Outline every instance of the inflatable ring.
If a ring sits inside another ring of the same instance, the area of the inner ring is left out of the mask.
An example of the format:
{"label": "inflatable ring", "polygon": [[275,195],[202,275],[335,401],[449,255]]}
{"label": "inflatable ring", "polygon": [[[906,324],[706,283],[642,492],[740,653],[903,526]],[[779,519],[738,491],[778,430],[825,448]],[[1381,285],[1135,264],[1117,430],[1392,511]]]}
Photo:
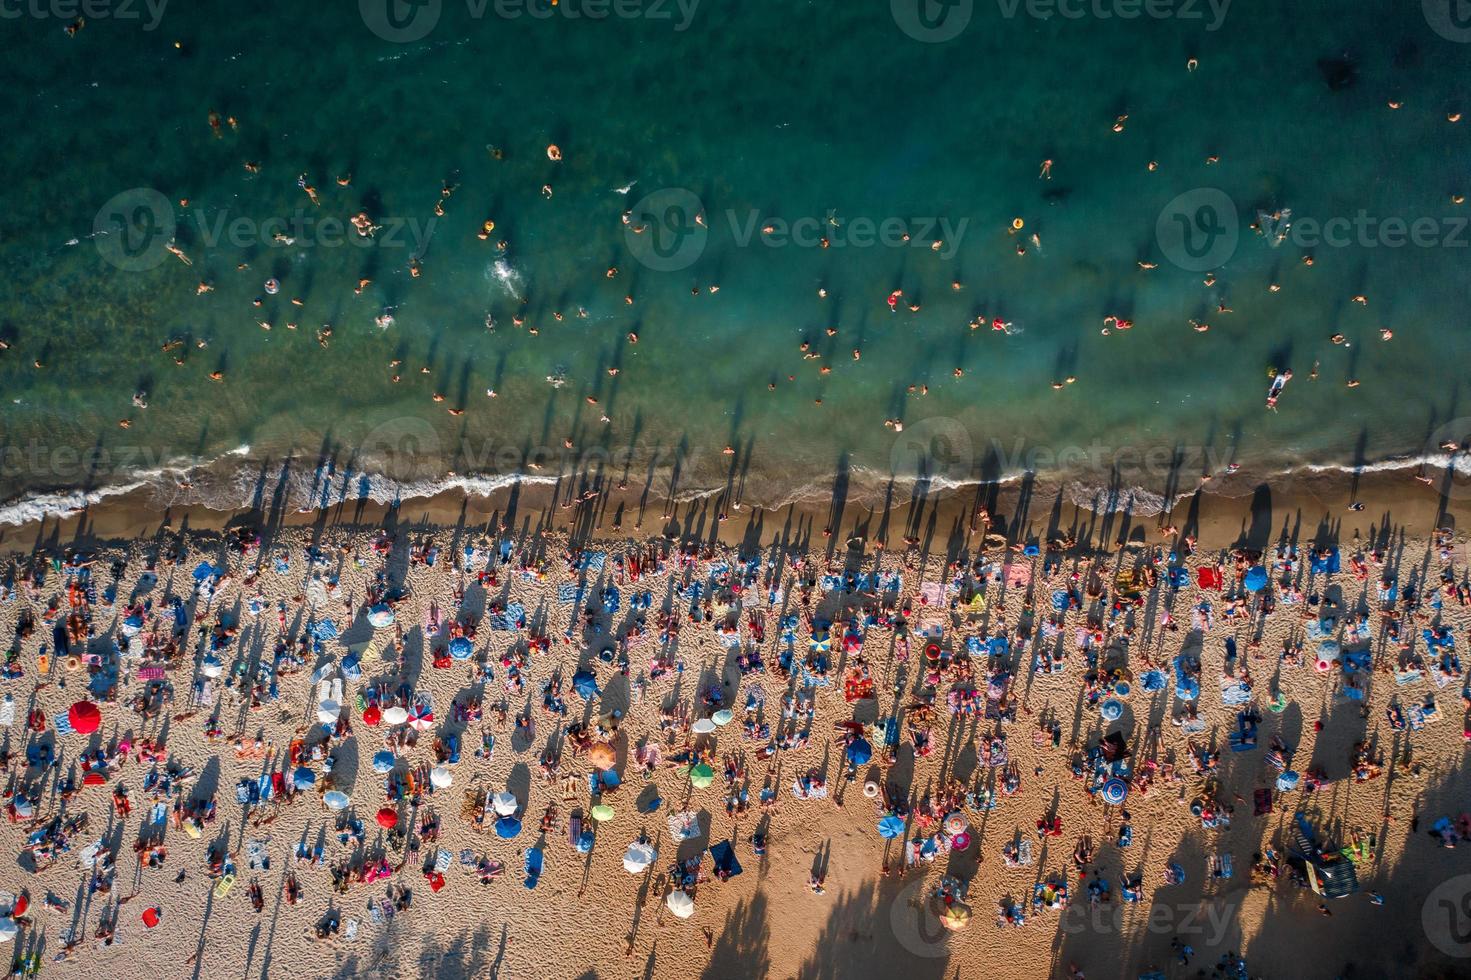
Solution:
{"label": "inflatable ring", "polygon": [[1326,673],[1332,669],[1332,662],[1325,659],[1318,659],[1315,663],[1315,670],[1320,673]]}
{"label": "inflatable ring", "polygon": [[872,799],[877,798],[880,792],[880,788],[877,782],[871,780],[864,783],[863,790],[863,795],[867,798]]}
{"label": "inflatable ring", "polygon": [[81,666],[80,658],[76,655],[70,655],[66,658],[65,665],[67,670],[73,672],[80,670]]}

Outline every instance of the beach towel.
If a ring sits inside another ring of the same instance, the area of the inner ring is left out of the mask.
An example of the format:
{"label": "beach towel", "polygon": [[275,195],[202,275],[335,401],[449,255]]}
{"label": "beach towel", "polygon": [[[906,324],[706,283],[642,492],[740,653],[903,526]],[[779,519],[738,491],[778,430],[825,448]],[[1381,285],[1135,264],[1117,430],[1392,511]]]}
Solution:
{"label": "beach towel", "polygon": [[513,602],[508,604],[505,610],[491,617],[491,629],[498,631],[514,631],[524,627],[526,621],[524,606],[520,603]]}
{"label": "beach towel", "polygon": [[1333,574],[1341,569],[1339,551],[1337,547],[1328,548],[1326,555],[1312,554],[1310,561],[1311,572]]}
{"label": "beach towel", "polygon": [[570,583],[564,583],[558,586],[558,600],[565,603],[576,602],[581,600],[584,590],[582,586],[577,585]]}
{"label": "beach towel", "polygon": [[58,736],[64,737],[75,734],[75,730],[71,723],[67,713],[63,711],[59,711],[53,716],[52,722]]}
{"label": "beach towel", "polygon": [[1222,586],[1222,576],[1219,570],[1213,567],[1201,567],[1197,573],[1197,583],[1201,589],[1219,590]]}
{"label": "beach towel", "polygon": [[1259,788],[1254,791],[1254,815],[1261,816],[1268,814],[1272,811],[1272,790],[1269,788]]}

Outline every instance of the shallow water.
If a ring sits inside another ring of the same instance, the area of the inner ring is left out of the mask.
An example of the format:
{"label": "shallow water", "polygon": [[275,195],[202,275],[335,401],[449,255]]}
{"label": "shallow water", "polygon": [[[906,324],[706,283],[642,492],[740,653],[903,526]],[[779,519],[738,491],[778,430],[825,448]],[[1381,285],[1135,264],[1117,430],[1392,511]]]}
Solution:
{"label": "shallow water", "polygon": [[[3,169],[10,176],[0,229],[2,497],[47,488],[123,484],[139,472],[173,486],[189,461],[228,456],[230,473],[173,493],[236,504],[293,452],[302,484],[320,485],[327,456],[340,493],[390,495],[442,484],[449,472],[497,476],[603,449],[615,473],[684,457],[684,485],[721,485],[735,456],[748,498],[780,501],[844,468],[876,480],[921,469],[951,482],[1037,472],[1163,489],[1176,463],[1189,476],[1236,462],[1251,472],[1417,456],[1465,426],[1455,374],[1471,346],[1463,324],[1471,238],[1450,195],[1469,192],[1464,163],[1471,120],[1451,125],[1471,52],[1449,21],[1434,29],[1419,3],[1233,2],[1217,27],[1203,2],[1200,19],[1040,19],[977,0],[960,35],[941,44],[913,40],[888,4],[696,4],[687,25],[673,3],[629,4],[640,18],[508,17],[445,0],[432,32],[407,44],[378,38],[351,3],[311,12],[168,5],[158,21],[95,17],[72,39],[55,17],[9,19]],[[1173,213],[1206,221],[1204,188],[1221,189],[1240,215],[1238,244],[1195,259],[1172,240]],[[1275,247],[1246,226],[1259,210],[1292,209],[1294,239]],[[1295,371],[1277,413],[1262,408],[1272,367]],[[1314,245],[1312,223],[1359,219],[1342,242]],[[1418,244],[1400,244],[1384,219],[1429,219]],[[370,242],[344,226],[360,210],[385,227]],[[760,235],[761,226],[802,221],[803,241]],[[192,267],[161,251],[170,226]],[[630,208],[651,227],[633,236],[619,217]],[[1099,332],[1108,314],[1134,321],[1132,331]],[[238,121],[211,134],[210,110]],[[319,207],[296,185],[300,173],[318,190]],[[865,242],[865,221],[891,238]]]}

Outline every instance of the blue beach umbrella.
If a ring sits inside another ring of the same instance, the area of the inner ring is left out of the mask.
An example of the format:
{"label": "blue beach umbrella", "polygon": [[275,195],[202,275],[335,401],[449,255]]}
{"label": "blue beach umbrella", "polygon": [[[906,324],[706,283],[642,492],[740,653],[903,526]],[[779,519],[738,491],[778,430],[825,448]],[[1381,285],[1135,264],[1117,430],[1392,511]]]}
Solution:
{"label": "blue beach umbrella", "polygon": [[1099,794],[1108,805],[1118,805],[1123,803],[1127,795],[1127,785],[1121,778],[1111,778],[1104,783]]}
{"label": "blue beach umbrella", "polygon": [[316,782],[316,774],[310,769],[304,766],[297,768],[293,776],[293,784],[297,790],[306,790],[311,788]]}
{"label": "blue beach umbrella", "polygon": [[1254,566],[1246,572],[1244,579],[1244,587],[1251,592],[1257,592],[1265,588],[1268,578],[1266,570],[1261,566]]}
{"label": "blue beach umbrella", "polygon": [[375,772],[381,774],[386,774],[390,772],[395,768],[396,762],[396,758],[392,752],[383,750],[376,753],[373,758],[372,765]]}
{"label": "blue beach umbrella", "polygon": [[503,839],[512,839],[519,835],[522,829],[522,822],[514,816],[503,816],[495,822],[494,829],[497,836]]}
{"label": "blue beach umbrella", "polygon": [[855,766],[867,764],[872,756],[872,745],[863,738],[856,738],[847,746],[846,755],[849,762]]}
{"label": "blue beach umbrella", "polygon": [[448,649],[452,658],[456,660],[464,660],[469,658],[472,652],[472,643],[468,638],[462,637],[456,637],[450,641]]}
{"label": "blue beach umbrella", "polygon": [[192,574],[193,580],[201,582],[216,575],[216,569],[208,562],[203,562],[195,568]]}
{"label": "blue beach umbrella", "polygon": [[883,839],[892,839],[900,836],[904,833],[905,821],[901,818],[893,814],[885,816],[878,821],[878,832]]}
{"label": "blue beach umbrella", "polygon": [[595,675],[590,671],[584,669],[576,672],[572,679],[572,687],[577,694],[585,699],[590,700],[600,694],[596,681]]}

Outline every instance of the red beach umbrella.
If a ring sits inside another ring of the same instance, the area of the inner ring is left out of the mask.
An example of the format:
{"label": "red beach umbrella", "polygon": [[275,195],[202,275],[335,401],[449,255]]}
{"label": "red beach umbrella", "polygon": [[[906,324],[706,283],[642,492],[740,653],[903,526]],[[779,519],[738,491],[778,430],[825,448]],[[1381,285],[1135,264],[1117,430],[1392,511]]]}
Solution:
{"label": "red beach umbrella", "polygon": [[71,706],[68,715],[70,723],[75,731],[82,734],[89,734],[97,731],[101,722],[101,712],[97,705],[88,701],[79,701]]}
{"label": "red beach umbrella", "polygon": [[382,718],[380,709],[375,705],[369,705],[363,712],[362,719],[365,724],[371,727],[376,726],[380,723]]}
{"label": "red beach umbrella", "polygon": [[396,810],[391,807],[383,807],[378,811],[376,819],[377,823],[382,827],[386,829],[392,829],[398,824],[398,816]]}

